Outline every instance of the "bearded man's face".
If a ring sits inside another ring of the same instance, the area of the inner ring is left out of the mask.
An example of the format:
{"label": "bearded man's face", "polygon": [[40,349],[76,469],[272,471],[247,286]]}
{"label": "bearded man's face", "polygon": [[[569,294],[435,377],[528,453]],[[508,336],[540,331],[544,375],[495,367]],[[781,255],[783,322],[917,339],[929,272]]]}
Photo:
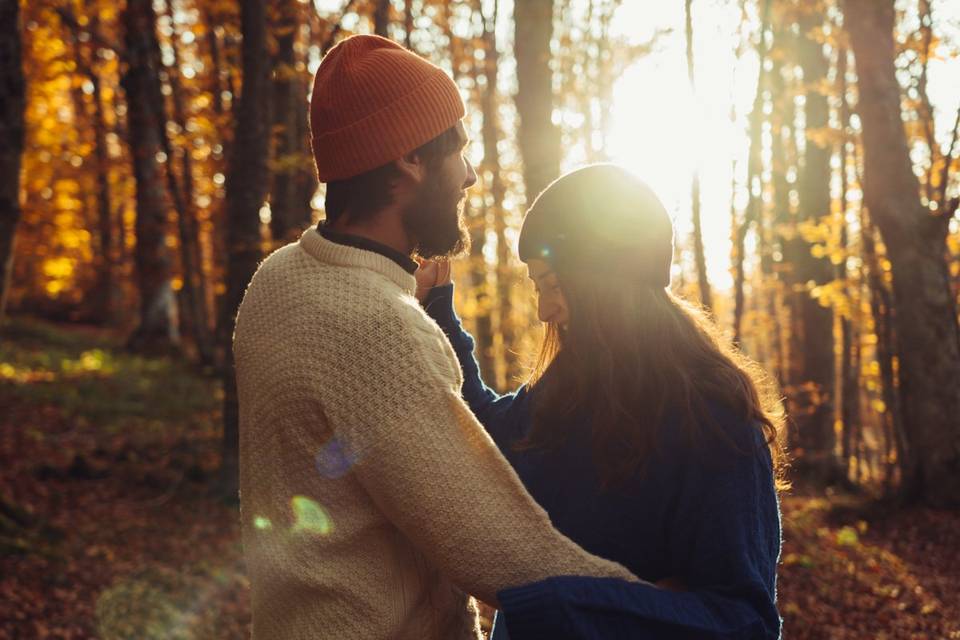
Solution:
{"label": "bearded man's face", "polygon": [[[467,189],[478,180],[475,171],[459,149],[427,169],[425,177],[404,213],[403,222],[406,232],[415,241],[417,254],[423,258],[453,258],[469,251],[470,241],[462,211]],[[459,122],[457,128],[463,144],[466,144],[466,134]]]}
{"label": "bearded man's face", "polygon": [[404,215],[404,225],[408,234],[416,240],[416,253],[423,258],[451,258],[465,253],[469,248],[469,237],[463,217],[463,203],[465,194],[460,183],[454,183],[438,169],[430,173],[419,187]]}

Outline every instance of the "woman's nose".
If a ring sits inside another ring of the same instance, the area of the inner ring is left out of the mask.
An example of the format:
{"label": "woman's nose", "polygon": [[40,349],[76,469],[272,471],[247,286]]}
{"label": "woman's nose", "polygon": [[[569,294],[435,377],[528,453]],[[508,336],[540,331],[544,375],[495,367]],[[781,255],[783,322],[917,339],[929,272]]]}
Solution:
{"label": "woman's nose", "polygon": [[538,317],[541,322],[547,322],[553,313],[553,309],[551,305],[544,303],[542,300],[538,302]]}

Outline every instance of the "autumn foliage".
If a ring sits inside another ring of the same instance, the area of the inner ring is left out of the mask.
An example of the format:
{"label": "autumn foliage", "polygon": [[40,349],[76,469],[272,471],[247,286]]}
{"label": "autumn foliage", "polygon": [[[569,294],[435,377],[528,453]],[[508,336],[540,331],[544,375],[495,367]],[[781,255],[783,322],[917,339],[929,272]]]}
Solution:
{"label": "autumn foliage", "polygon": [[[354,32],[391,37],[443,67],[455,78],[468,107],[469,156],[480,178],[466,205],[473,250],[456,268],[458,309],[476,340],[483,375],[500,389],[514,388],[527,374],[539,336],[531,289],[514,247],[524,207],[559,172],[583,163],[616,159],[617,139],[634,130],[614,121],[615,96],[633,93],[652,105],[663,99],[653,83],[630,89],[624,79],[637,64],[683,56],[680,79],[695,103],[729,99],[731,138],[718,135],[667,154],[638,138],[629,145],[660,158],[709,156],[720,146],[729,187],[717,203],[715,164],[677,172],[675,291],[708,307],[729,336],[778,380],[790,420],[786,437],[795,492],[783,499],[785,534],[779,600],[789,638],[960,638],[957,609],[960,487],[960,227],[956,218],[960,177],[960,13],[950,0],[750,0],[722,3],[693,0],[642,9],[620,0],[49,0],[0,0],[0,455],[0,637],[241,638],[249,621],[235,510],[236,409],[229,356],[233,313],[257,261],[323,217],[323,193],[311,164],[306,107],[313,73],[327,49]],[[718,99],[704,70],[720,47],[731,56],[733,89]],[[679,132],[699,126],[690,119],[656,124]],[[745,100],[733,95],[749,75]]]}

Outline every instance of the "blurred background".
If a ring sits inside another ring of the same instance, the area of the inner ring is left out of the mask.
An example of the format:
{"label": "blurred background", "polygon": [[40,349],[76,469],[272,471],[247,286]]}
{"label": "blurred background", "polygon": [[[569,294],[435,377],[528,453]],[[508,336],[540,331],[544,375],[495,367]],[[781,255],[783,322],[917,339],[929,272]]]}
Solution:
{"label": "blurred background", "polygon": [[464,209],[473,240],[470,256],[456,263],[458,309],[474,336],[484,377],[502,391],[521,385],[535,354],[541,329],[515,241],[526,204],[558,174],[588,162],[617,161],[650,183],[676,221],[674,291],[708,308],[727,335],[778,379],[787,409],[792,490],[783,496],[784,540],[779,600],[787,638],[960,638],[960,324],[960,227],[955,215],[960,187],[960,4],[952,0],[289,0],[0,0],[0,498],[0,638],[243,638],[249,631],[248,597],[239,544],[236,502],[236,403],[229,349],[234,312],[258,261],[323,218],[324,191],[314,175],[307,116],[312,77],[326,51],[349,34],[375,33],[394,39],[450,72],[467,103],[468,155],[480,175]]}

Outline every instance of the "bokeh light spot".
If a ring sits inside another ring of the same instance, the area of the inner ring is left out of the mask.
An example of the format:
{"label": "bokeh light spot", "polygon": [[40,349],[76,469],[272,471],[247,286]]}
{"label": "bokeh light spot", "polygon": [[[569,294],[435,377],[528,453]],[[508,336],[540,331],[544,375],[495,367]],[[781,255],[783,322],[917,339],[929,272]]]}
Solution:
{"label": "bokeh light spot", "polygon": [[316,466],[320,474],[329,479],[336,479],[341,477],[347,473],[355,462],[355,458],[343,445],[337,438],[331,438],[322,448],[316,457]]}
{"label": "bokeh light spot", "polygon": [[300,532],[327,535],[332,531],[332,521],[322,506],[314,500],[305,496],[297,495],[292,498],[291,505],[294,513],[295,521],[292,530],[295,534]]}
{"label": "bokeh light spot", "polygon": [[255,516],[253,523],[255,528],[259,530],[268,530],[272,529],[272,523],[270,519],[262,516]]}

